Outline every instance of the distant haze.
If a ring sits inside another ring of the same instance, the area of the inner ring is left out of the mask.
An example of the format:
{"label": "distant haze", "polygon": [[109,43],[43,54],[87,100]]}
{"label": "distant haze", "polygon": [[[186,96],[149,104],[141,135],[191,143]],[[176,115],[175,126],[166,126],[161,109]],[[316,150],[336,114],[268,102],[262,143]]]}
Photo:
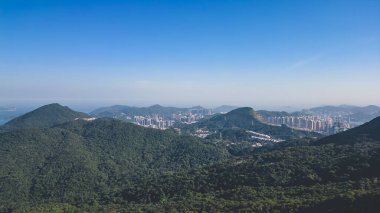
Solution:
{"label": "distant haze", "polygon": [[255,108],[292,111],[313,106],[346,104],[359,105],[380,104],[380,1],[363,0],[352,1],[168,1],[158,3],[153,1],[0,1],[0,105],[39,105],[56,102],[66,105],[87,108],[117,104],[140,106],[159,104],[166,106],[186,106],[201,105],[207,107],[214,107],[225,104],[237,106],[251,106]]}

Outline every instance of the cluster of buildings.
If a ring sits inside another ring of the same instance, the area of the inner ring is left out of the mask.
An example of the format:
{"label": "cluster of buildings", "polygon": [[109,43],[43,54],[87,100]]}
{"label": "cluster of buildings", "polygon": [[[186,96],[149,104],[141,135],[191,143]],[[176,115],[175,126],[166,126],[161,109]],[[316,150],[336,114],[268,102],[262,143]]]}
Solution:
{"label": "cluster of buildings", "polygon": [[177,122],[182,123],[186,123],[188,124],[195,123],[200,120],[204,118],[206,116],[212,115],[213,113],[211,109],[208,109],[201,108],[197,109],[192,109],[187,112],[176,113],[172,114],[172,118]]}
{"label": "cluster of buildings", "polygon": [[203,118],[204,118],[204,115],[200,114],[184,113],[182,114],[173,114],[172,116],[173,120],[180,123],[184,123],[189,124],[194,123]]}
{"label": "cluster of buildings", "polygon": [[183,112],[173,113],[171,117],[167,117],[159,115],[149,115],[145,116],[137,115],[133,117],[133,119],[130,117],[126,117],[127,120],[133,120],[133,122],[141,126],[159,129],[166,129],[171,127],[176,123],[183,123],[190,124],[195,123],[206,116],[212,114],[212,110],[200,109],[196,109],[188,112]]}
{"label": "cluster of buildings", "polygon": [[152,116],[135,116],[133,117],[133,121],[137,124],[141,126],[153,128],[158,129],[166,129],[172,126],[173,126],[174,122],[175,122],[174,120],[166,119],[163,117],[156,115]]}
{"label": "cluster of buildings", "polygon": [[268,123],[274,125],[286,125],[292,128],[303,130],[318,132],[326,134],[333,134],[344,131],[352,127],[350,125],[350,118],[345,119],[341,117],[319,116],[315,116],[305,115],[303,116],[292,116],[272,117],[268,117],[267,120]]}

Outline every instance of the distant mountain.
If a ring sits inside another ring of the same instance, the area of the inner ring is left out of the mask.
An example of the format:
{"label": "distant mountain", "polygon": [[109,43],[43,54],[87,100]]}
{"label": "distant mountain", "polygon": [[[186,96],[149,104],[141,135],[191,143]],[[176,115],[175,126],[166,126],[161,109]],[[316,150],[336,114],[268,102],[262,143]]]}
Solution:
{"label": "distant mountain", "polygon": [[[219,132],[223,130],[230,129],[238,129],[249,130],[273,136],[284,139],[288,139],[296,137],[301,137],[314,135],[315,136],[319,135],[308,132],[294,130],[286,126],[275,126],[269,125],[263,122],[260,114],[249,107],[243,107],[231,111],[225,114],[218,114],[210,118],[202,120],[197,123],[193,124],[196,128],[205,128],[212,132]],[[241,133],[235,132],[241,134]]]}
{"label": "distant mountain", "polygon": [[203,107],[198,105],[199,106],[194,106],[187,109],[191,110],[210,110],[208,109]]}
{"label": "distant mountain", "polygon": [[304,113],[309,114],[338,114],[348,116],[350,116],[351,121],[355,122],[359,122],[363,123],[373,119],[379,116],[380,116],[380,108],[379,106],[371,105],[363,107],[348,105],[341,105],[337,106],[327,106],[317,107],[301,111]]}
{"label": "distant mountain", "polygon": [[380,141],[380,117],[377,117],[371,121],[364,124],[355,128],[333,135],[323,138],[319,140],[314,143],[319,145],[324,144],[351,144],[364,142],[376,140],[374,141]]}
{"label": "distant mountain", "polygon": [[235,109],[240,108],[236,106],[224,105],[223,105],[218,107],[217,107],[213,109],[213,112],[216,113],[227,113]]}
{"label": "distant mountain", "polygon": [[333,112],[340,112],[355,113],[362,112],[360,113],[372,114],[376,113],[380,111],[380,107],[379,106],[371,105],[362,107],[350,105],[341,105],[337,106],[324,106],[311,108],[305,111],[320,112],[328,113]]}
{"label": "distant mountain", "polygon": [[128,116],[132,116],[139,115],[144,116],[157,114],[160,115],[167,117],[171,117],[173,113],[186,112],[190,112],[188,111],[192,108],[186,108],[166,107],[159,105],[155,105],[148,107],[137,107],[118,105],[114,105],[116,106],[105,107],[97,109],[90,113],[92,115],[98,117],[114,117],[122,115]]}
{"label": "distant mountain", "polygon": [[30,128],[49,127],[66,122],[71,121],[77,118],[89,118],[90,116],[84,113],[78,112],[72,110],[68,107],[62,106],[56,103],[52,104],[46,105],[35,110],[15,118],[5,124],[4,124],[3,128],[6,129]]}
{"label": "distant mountain", "polygon": [[314,112],[325,113],[329,113],[344,112],[353,112],[351,111],[360,107],[349,105],[341,105],[337,106],[327,105],[328,106],[313,107],[313,108],[302,110],[307,112],[309,112],[307,111]]}

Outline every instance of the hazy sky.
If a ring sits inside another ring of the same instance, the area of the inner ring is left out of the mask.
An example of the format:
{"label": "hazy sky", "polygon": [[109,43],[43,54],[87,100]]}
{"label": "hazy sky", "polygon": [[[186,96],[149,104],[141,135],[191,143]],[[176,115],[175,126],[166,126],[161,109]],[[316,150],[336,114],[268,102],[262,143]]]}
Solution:
{"label": "hazy sky", "polygon": [[59,102],[65,104],[87,104],[108,105],[112,104],[147,105],[158,103],[164,105],[187,106],[196,105],[213,106],[224,104],[265,107],[282,106],[308,106],[332,104],[380,105],[380,1],[320,0],[236,1],[209,0],[157,1],[103,1],[57,0],[36,1],[0,0],[0,105]]}

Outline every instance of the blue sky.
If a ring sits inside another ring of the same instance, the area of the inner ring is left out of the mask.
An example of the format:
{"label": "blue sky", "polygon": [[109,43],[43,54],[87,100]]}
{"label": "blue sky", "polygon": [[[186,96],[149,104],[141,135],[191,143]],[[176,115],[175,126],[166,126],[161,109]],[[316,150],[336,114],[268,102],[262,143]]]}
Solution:
{"label": "blue sky", "polygon": [[380,105],[380,1],[321,0],[261,1],[206,1],[202,0],[176,1],[86,1],[76,0],[34,1],[0,0],[0,105],[27,103],[41,104],[55,102],[71,105],[108,105],[112,104],[147,105],[158,103],[164,105],[186,106],[197,105],[214,106],[222,104],[253,106],[257,108],[268,108],[288,106],[299,107],[332,104]]}

